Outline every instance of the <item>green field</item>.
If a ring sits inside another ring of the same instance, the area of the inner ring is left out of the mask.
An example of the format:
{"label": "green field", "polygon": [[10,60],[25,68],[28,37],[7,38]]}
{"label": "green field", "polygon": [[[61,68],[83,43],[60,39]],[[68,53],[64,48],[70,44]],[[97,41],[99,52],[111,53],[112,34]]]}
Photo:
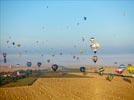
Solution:
{"label": "green field", "polygon": [[[1,86],[0,87],[4,88],[2,87],[6,88],[4,87],[11,87],[26,86],[31,85],[39,78],[86,78],[88,77],[83,74],[84,76],[79,75],[75,75],[70,73],[58,71],[55,72],[51,71],[44,70],[41,70],[34,72],[28,77],[21,79],[20,79],[16,81],[11,82]],[[79,72],[80,73],[78,70],[74,72]]]}

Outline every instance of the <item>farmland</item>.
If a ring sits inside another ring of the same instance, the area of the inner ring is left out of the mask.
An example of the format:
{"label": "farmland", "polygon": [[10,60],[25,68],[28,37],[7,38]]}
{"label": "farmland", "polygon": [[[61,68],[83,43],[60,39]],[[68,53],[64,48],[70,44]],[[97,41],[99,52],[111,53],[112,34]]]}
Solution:
{"label": "farmland", "polygon": [[[77,72],[71,72],[67,74],[63,75],[62,73],[58,72],[51,72],[46,74],[46,76],[45,77],[42,73],[38,78],[32,85],[26,86],[16,87],[12,87],[0,88],[0,99],[3,100],[47,100],[133,100],[134,98],[134,79],[132,78],[127,78],[132,81],[131,82],[131,83],[128,82],[123,80],[122,77],[116,77],[111,81],[107,81],[105,76],[100,76],[96,74],[90,73],[83,75],[82,73],[75,71]],[[111,69],[106,69],[109,70]]]}

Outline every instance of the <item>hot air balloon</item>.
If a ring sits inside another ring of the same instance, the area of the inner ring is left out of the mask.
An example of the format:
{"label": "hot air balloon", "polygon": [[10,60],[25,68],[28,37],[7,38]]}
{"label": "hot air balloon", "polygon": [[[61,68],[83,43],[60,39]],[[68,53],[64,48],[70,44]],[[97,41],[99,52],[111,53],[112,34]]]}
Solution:
{"label": "hot air balloon", "polygon": [[36,43],[39,43],[39,41],[36,41]]}
{"label": "hot air balloon", "polygon": [[7,54],[5,53],[3,53],[4,63],[8,62],[7,61],[6,58]]}
{"label": "hot air balloon", "polygon": [[22,53],[20,51],[18,54],[18,57],[21,57],[22,55]]}
{"label": "hot air balloon", "polygon": [[41,54],[42,57],[45,55]]}
{"label": "hot air balloon", "polygon": [[37,65],[39,67],[43,64],[40,62],[38,62]]}
{"label": "hot air balloon", "polygon": [[47,62],[50,63],[50,59],[47,59]]}
{"label": "hot air balloon", "polygon": [[82,39],[83,43],[85,40],[83,36]]}
{"label": "hot air balloon", "polygon": [[52,58],[53,57],[56,55],[52,54]]}
{"label": "hot air balloon", "polygon": [[81,23],[77,22],[77,26],[79,26],[79,24]]}
{"label": "hot air balloon", "polygon": [[75,57],[77,56],[73,56],[73,59],[77,58]]}
{"label": "hot air balloon", "polygon": [[43,31],[45,28],[43,25],[42,27]]}
{"label": "hot air balloon", "polygon": [[60,55],[62,55],[62,52],[60,52]]}
{"label": "hot air balloon", "polygon": [[8,45],[9,41],[9,40],[7,40],[6,42]]}
{"label": "hot air balloon", "polygon": [[129,66],[128,65],[127,70],[130,74],[134,74],[134,66]]}
{"label": "hot air balloon", "polygon": [[103,67],[100,67],[98,73],[100,74],[98,75],[103,75],[104,69]]}
{"label": "hot air balloon", "polygon": [[26,53],[29,51],[25,50],[23,51]]}
{"label": "hot air balloon", "polygon": [[31,67],[32,65],[32,63],[28,61],[27,64],[28,67]]}
{"label": "hot air balloon", "polygon": [[84,50],[82,49],[80,49],[80,53],[81,55],[84,54]]}
{"label": "hot air balloon", "polygon": [[85,72],[86,68],[84,67],[80,67],[80,71],[83,72]]}
{"label": "hot air balloon", "polygon": [[94,44],[90,45],[91,48],[94,53],[98,52],[97,51],[100,47],[101,46],[97,43],[92,43]]}
{"label": "hot air balloon", "polygon": [[127,67],[123,64],[122,64],[117,68],[125,70],[126,68]]}
{"label": "hot air balloon", "polygon": [[54,72],[58,69],[58,65],[57,64],[53,64],[52,67],[51,67]]}
{"label": "hot air balloon", "polygon": [[15,45],[15,42],[11,43],[14,45]]}
{"label": "hot air balloon", "polygon": [[124,10],[123,15],[124,16],[126,16],[126,12]]}
{"label": "hot air balloon", "polygon": [[74,49],[75,48],[78,46],[74,45]]}
{"label": "hot air balloon", "polygon": [[118,70],[117,68],[115,72],[119,74],[122,74],[126,68],[127,67],[123,64],[121,64],[118,68]]}
{"label": "hot air balloon", "polygon": [[86,20],[87,20],[87,17],[84,16],[83,19]]}
{"label": "hot air balloon", "polygon": [[106,80],[113,81],[111,80],[115,77],[114,76],[113,74],[109,74],[106,78]]}
{"label": "hot air balloon", "polygon": [[75,58],[78,60],[79,60],[79,57]]}
{"label": "hot air balloon", "polygon": [[100,44],[96,41],[96,39],[92,37],[90,40],[91,44],[90,42],[90,46],[93,52],[96,53],[99,48],[100,48]]}
{"label": "hot air balloon", "polygon": [[115,72],[119,74],[121,74],[125,71],[122,69],[116,69],[116,71]]}
{"label": "hot air balloon", "polygon": [[114,64],[119,64],[116,62],[114,62]]}
{"label": "hot air balloon", "polygon": [[17,44],[17,47],[20,47],[21,45],[22,44]]}
{"label": "hot air balloon", "polygon": [[92,59],[94,62],[95,64],[97,62],[98,58],[97,56],[93,56]]}
{"label": "hot air balloon", "polygon": [[93,37],[91,38],[90,39],[91,43],[94,43],[95,42],[95,38]]}
{"label": "hot air balloon", "polygon": [[132,64],[128,64],[128,68],[130,66],[132,66]]}

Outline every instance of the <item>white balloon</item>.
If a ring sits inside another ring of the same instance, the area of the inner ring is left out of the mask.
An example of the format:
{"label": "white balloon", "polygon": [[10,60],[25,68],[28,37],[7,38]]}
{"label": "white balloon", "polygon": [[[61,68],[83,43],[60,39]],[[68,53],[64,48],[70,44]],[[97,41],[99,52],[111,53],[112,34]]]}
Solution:
{"label": "white balloon", "polygon": [[96,53],[99,48],[100,48],[100,44],[94,39],[96,38],[91,38],[90,40],[91,44],[90,42],[91,45],[90,46],[92,50]]}

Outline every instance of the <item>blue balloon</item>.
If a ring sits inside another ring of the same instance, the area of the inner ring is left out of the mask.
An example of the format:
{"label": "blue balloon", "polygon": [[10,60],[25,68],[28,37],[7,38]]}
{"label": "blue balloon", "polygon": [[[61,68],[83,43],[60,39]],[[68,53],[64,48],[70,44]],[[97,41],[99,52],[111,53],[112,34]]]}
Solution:
{"label": "blue balloon", "polygon": [[84,67],[80,67],[80,71],[83,72],[85,72],[86,68]]}
{"label": "blue balloon", "polygon": [[27,62],[27,66],[30,67],[32,66],[32,63],[31,62]]}
{"label": "blue balloon", "polygon": [[122,69],[124,69],[125,71],[126,67],[124,64],[122,64],[117,68]]}

